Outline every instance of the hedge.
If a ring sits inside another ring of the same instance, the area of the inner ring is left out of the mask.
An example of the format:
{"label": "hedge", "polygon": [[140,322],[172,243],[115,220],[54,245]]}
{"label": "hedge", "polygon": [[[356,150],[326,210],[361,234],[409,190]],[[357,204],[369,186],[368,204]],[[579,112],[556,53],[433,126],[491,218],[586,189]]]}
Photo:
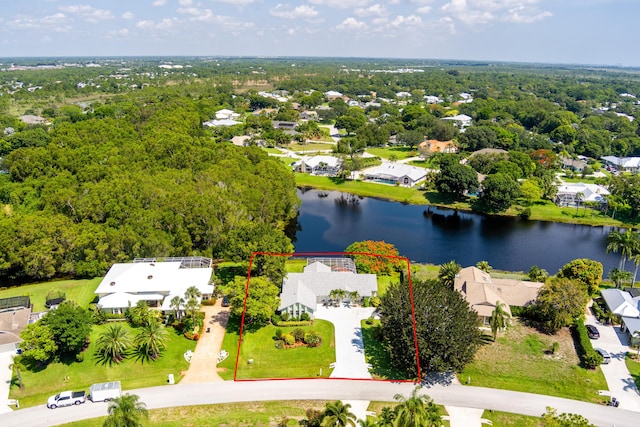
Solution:
{"label": "hedge", "polygon": [[287,327],[304,326],[308,326],[312,324],[314,322],[310,321],[280,321],[275,324],[275,326],[282,327]]}
{"label": "hedge", "polygon": [[575,322],[571,329],[573,336],[577,343],[577,351],[580,359],[585,368],[590,369],[594,369],[604,361],[601,355],[595,351],[593,347],[583,320],[580,319],[575,321]]}

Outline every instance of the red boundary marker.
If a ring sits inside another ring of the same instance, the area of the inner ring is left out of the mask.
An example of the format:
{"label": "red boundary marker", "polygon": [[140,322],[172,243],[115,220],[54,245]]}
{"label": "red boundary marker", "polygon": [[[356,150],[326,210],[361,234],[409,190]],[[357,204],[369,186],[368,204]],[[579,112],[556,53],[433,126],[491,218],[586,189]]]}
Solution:
{"label": "red boundary marker", "polygon": [[302,379],[319,379],[317,378],[270,378],[248,379],[238,379],[237,376],[241,347],[243,339],[243,333],[247,301],[249,290],[249,285],[253,260],[256,255],[283,257],[299,257],[322,256],[338,255],[342,256],[347,255],[362,255],[397,259],[405,261],[407,265],[407,276],[410,295],[412,321],[416,361],[416,379],[387,379],[383,380],[373,379],[339,378],[319,378],[326,380],[346,380],[369,381],[394,382],[421,382],[421,370],[419,358],[419,351],[416,326],[415,313],[410,263],[408,258],[400,256],[383,255],[364,252],[315,252],[285,253],[253,252],[250,257],[245,288],[245,294],[243,306],[234,372],[234,381],[240,382],[249,381],[299,380]]}

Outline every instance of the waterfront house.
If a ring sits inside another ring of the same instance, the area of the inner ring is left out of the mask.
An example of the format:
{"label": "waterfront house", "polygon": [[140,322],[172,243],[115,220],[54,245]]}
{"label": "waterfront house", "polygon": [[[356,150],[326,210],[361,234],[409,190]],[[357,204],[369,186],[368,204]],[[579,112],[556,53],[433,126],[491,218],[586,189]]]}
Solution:
{"label": "waterfront house", "polygon": [[333,156],[306,156],[295,162],[292,166],[296,172],[307,173],[314,175],[336,176],[340,169],[342,164],[342,160]]}
{"label": "waterfront house", "polygon": [[380,165],[366,169],[363,172],[364,179],[381,183],[410,187],[415,185],[425,179],[430,170],[424,168],[412,166],[401,163],[384,162]]}

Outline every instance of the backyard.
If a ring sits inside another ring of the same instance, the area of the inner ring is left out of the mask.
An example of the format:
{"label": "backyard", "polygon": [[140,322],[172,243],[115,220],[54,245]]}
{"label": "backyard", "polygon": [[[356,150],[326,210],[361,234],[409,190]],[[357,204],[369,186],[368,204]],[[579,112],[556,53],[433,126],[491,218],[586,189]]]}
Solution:
{"label": "backyard", "polygon": [[[476,355],[475,360],[458,375],[461,382],[476,386],[496,388],[549,395],[597,403],[603,399],[598,395],[598,390],[608,390],[607,385],[600,369],[588,370],[579,366],[579,361],[575,351],[573,340],[567,328],[563,328],[555,335],[551,336],[543,334],[534,329],[521,324],[516,323],[504,333],[500,333],[496,343],[490,342],[482,346]],[[551,349],[554,342],[559,342],[559,349],[555,354],[551,354]]]}
{"label": "backyard", "polygon": [[[245,329],[238,365],[237,379],[276,378],[305,378],[328,377],[331,372],[329,365],[335,361],[334,327],[332,323],[321,320],[315,320],[311,326],[299,326],[304,332],[315,331],[322,337],[322,344],[316,348],[300,347],[277,349],[274,337],[278,329],[286,333],[291,332],[298,327],[277,327],[270,325],[263,327],[256,331],[249,332]],[[233,379],[239,335],[239,319],[232,317],[229,321],[223,343],[221,348],[229,352],[229,357],[217,366],[223,370],[219,374],[225,380]]]}
{"label": "backyard", "polygon": [[[109,325],[98,325],[93,327],[88,348],[81,355],[82,361],[67,361],[51,363],[41,370],[31,371],[24,368],[20,369],[23,388],[19,388],[15,368],[11,387],[10,398],[19,399],[21,406],[25,407],[45,403],[49,396],[63,390],[87,390],[90,385],[95,383],[120,380],[124,389],[130,389],[163,385],[167,384],[168,374],[174,374],[177,382],[181,378],[180,373],[189,367],[183,355],[187,350],[194,350],[196,342],[186,339],[172,328],[168,328],[169,333],[168,337],[167,348],[156,361],[141,360],[135,355],[131,355],[119,364],[105,364],[96,357],[96,341],[100,333],[106,329]],[[127,330],[131,330],[130,326],[122,324]]]}
{"label": "backyard", "polygon": [[408,158],[416,156],[419,154],[417,149],[408,147],[396,147],[388,148],[372,147],[368,147],[365,151],[375,156],[386,159],[390,159],[393,155],[398,160],[402,160]]}
{"label": "backyard", "polygon": [[23,285],[18,287],[14,287],[0,290],[0,298],[29,295],[30,297],[34,312],[44,311],[47,294],[51,291],[58,291],[65,294],[67,300],[72,300],[82,307],[88,307],[91,302],[96,298],[95,291],[102,279],[100,276],[99,278],[79,280],[63,280]]}

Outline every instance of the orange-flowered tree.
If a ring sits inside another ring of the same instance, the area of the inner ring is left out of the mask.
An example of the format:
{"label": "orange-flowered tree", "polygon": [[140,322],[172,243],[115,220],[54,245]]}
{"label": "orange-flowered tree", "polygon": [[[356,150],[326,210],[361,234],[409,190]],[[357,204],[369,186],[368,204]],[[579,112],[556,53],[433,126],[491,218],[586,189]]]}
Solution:
{"label": "orange-flowered tree", "polygon": [[[381,241],[375,241],[367,240],[365,241],[355,242],[346,248],[346,252],[359,253],[349,256],[354,259],[358,273],[370,273],[388,275],[395,271],[399,271],[403,266],[403,260],[397,258],[399,255],[397,248],[392,244]],[[371,255],[368,254],[376,254],[381,256]]]}

